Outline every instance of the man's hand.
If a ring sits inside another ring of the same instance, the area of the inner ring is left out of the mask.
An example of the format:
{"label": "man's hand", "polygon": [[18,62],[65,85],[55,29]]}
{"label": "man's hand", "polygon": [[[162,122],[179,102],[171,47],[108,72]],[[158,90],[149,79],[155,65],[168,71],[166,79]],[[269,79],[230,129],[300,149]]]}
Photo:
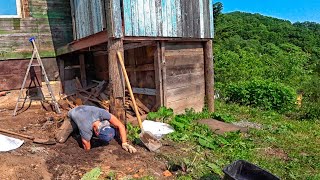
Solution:
{"label": "man's hand", "polygon": [[130,153],[134,153],[138,151],[132,146],[127,143],[122,143],[122,148],[128,152]]}

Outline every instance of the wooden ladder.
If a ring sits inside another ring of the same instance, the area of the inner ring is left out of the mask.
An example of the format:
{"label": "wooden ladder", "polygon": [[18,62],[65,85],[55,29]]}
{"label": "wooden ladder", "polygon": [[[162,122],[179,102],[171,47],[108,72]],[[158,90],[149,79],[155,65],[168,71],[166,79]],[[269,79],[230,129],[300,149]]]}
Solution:
{"label": "wooden ladder", "polygon": [[[30,96],[26,95],[25,97],[22,97],[23,92],[23,88],[24,90],[27,79],[27,78],[30,72],[31,67],[41,67],[42,73],[44,77],[47,88],[50,96],[46,97],[45,96],[41,96],[41,101],[45,101],[47,99],[45,98],[50,98],[54,106],[54,110],[58,113],[61,113],[59,106],[56,100],[54,95],[48,78],[44,67],[37,48],[35,42],[35,38],[33,37],[28,40],[32,43],[33,47],[33,53],[28,66],[27,71],[24,78],[19,94],[14,111],[13,116],[15,116],[17,115],[18,107],[20,102],[23,102],[23,106],[27,99],[31,101]],[[37,64],[33,64],[34,58],[35,56],[37,60]],[[41,94],[43,95],[42,91]],[[40,88],[39,88],[40,90],[42,89]]]}

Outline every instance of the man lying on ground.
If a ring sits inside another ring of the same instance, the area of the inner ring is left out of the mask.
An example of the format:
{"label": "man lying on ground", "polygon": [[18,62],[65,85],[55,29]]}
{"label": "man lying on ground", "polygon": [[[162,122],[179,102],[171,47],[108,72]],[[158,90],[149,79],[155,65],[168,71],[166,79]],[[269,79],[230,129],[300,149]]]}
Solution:
{"label": "man lying on ground", "polygon": [[56,138],[59,143],[64,143],[73,131],[75,128],[79,129],[80,134],[82,143],[85,150],[91,150],[91,145],[90,141],[93,136],[93,133],[101,140],[107,143],[111,141],[115,136],[117,130],[119,133],[122,144],[122,148],[127,151],[131,153],[135,153],[136,149],[132,146],[128,144],[126,132],[125,127],[116,117],[104,109],[98,108],[98,107],[82,105],[71,109],[68,113],[68,118],[65,118],[63,125],[59,129],[56,134]]}

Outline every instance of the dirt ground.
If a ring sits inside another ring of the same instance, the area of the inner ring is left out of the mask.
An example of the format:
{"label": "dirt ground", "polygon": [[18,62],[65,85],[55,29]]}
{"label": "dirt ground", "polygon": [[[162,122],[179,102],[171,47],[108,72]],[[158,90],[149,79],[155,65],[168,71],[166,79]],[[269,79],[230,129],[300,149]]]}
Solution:
{"label": "dirt ground", "polygon": [[[6,179],[10,180],[21,179],[80,179],[83,174],[96,167],[101,167],[103,174],[99,177],[106,177],[109,172],[116,172],[117,179],[126,178],[133,178],[142,177],[148,175],[161,179],[165,179],[163,172],[167,169],[165,160],[159,159],[156,154],[148,151],[144,147],[135,146],[139,152],[134,154],[126,153],[115,140],[108,145],[101,145],[97,142],[93,142],[94,149],[86,153],[79,144],[77,140],[79,140],[79,135],[75,134],[64,144],[50,145],[43,145],[35,144],[28,140],[18,149],[10,152],[0,153],[0,179]],[[0,128],[41,138],[54,137],[54,133],[59,124],[61,117],[52,112],[45,112],[40,105],[33,105],[27,110],[15,117],[12,116],[14,105],[14,101],[10,101],[10,96],[0,97]],[[168,151],[166,146],[162,150]],[[174,177],[170,177],[166,179],[171,179]]]}

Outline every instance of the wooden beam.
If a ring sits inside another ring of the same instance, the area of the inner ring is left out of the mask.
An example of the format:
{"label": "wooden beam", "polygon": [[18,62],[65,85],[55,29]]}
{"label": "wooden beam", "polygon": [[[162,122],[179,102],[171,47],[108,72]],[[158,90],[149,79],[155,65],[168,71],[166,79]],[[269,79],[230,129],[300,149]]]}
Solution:
{"label": "wooden beam", "polygon": [[155,45],[155,41],[146,41],[148,42],[133,43],[124,44],[124,50],[127,50],[134,49],[142,47],[147,46]]}
{"label": "wooden beam", "polygon": [[65,70],[74,69],[80,69],[81,68],[80,65],[74,65],[70,66],[65,66],[64,68]]}
{"label": "wooden beam", "polygon": [[124,123],[125,123],[126,118],[125,114],[124,99],[125,95],[124,86],[125,88],[123,74],[118,60],[117,53],[119,51],[123,54],[123,43],[122,39],[114,39],[110,38],[109,40],[108,47],[109,51],[108,55],[109,75],[109,86],[111,87],[110,91],[110,112],[118,118]]}
{"label": "wooden beam", "polygon": [[212,40],[205,42],[204,45],[204,52],[205,70],[205,80],[206,98],[209,112],[214,112],[214,70],[213,59],[213,55]]}
{"label": "wooden beam", "polygon": [[66,54],[77,51],[94,46],[104,43],[108,42],[108,38],[107,31],[105,30],[89,36],[70,43],[64,46],[57,49],[57,56],[61,55]]}
{"label": "wooden beam", "polygon": [[163,98],[163,105],[165,106],[169,105],[167,103],[167,83],[166,66],[165,49],[165,42],[163,41],[161,41],[161,62],[162,78],[162,82]]}
{"label": "wooden beam", "polygon": [[137,72],[141,71],[139,72],[144,71],[153,71],[154,69],[154,64],[143,64],[145,65],[141,65],[134,67],[136,66],[132,66],[126,67],[126,68],[128,72]]}
{"label": "wooden beam", "polygon": [[179,38],[163,37],[148,37],[132,36],[125,36],[123,40],[126,41],[164,41],[181,42],[196,42],[194,41],[201,42],[205,42],[211,40],[210,38]]}
{"label": "wooden beam", "polygon": [[156,104],[159,104],[160,106],[160,107],[164,105],[163,100],[163,90],[161,69],[161,47],[160,42],[157,42],[156,51],[155,49],[154,58],[154,66],[155,72],[156,96]]}
{"label": "wooden beam", "polygon": [[134,94],[141,94],[145,95],[156,96],[157,92],[156,94],[156,89],[144,88],[137,88],[133,87],[132,90]]}
{"label": "wooden beam", "polygon": [[85,58],[84,54],[80,54],[79,57],[80,68],[81,78],[81,83],[83,87],[86,87],[87,85],[86,71],[85,62]]}

